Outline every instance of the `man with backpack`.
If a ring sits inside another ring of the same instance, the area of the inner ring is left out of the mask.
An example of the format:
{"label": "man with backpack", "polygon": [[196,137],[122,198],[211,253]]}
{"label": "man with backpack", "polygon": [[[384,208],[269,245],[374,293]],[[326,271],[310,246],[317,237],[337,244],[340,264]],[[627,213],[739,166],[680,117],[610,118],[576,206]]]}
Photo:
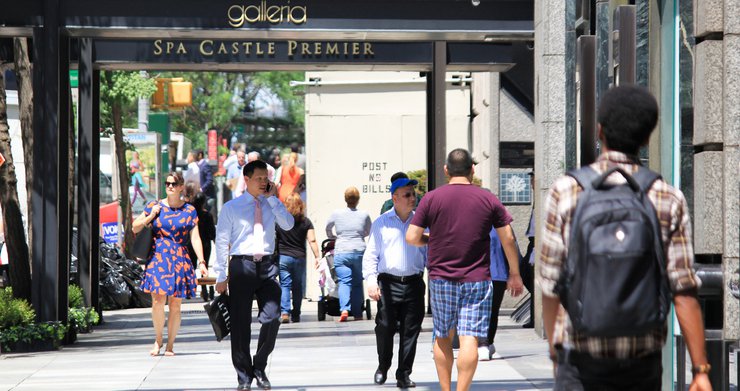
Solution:
{"label": "man with backpack", "polygon": [[688,206],[682,193],[639,164],[638,149],[647,144],[658,119],[658,104],[646,89],[636,86],[621,86],[610,89],[602,97],[598,111],[598,130],[603,152],[595,163],[560,178],[551,187],[545,201],[545,215],[538,281],[543,290],[543,317],[555,371],[555,390],[660,390],[662,375],[661,349],[665,343],[671,298],[691,356],[694,376],[690,390],[712,390],[707,374],[710,369],[706,356],[702,315],[696,296],[698,283],[693,271],[693,253]]}

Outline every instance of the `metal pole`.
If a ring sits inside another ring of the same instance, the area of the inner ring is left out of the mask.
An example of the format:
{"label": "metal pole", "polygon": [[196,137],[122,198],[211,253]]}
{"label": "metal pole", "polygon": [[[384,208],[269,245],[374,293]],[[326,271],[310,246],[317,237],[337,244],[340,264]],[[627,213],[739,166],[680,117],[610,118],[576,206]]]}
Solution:
{"label": "metal pole", "polygon": [[592,35],[585,35],[578,38],[577,45],[578,60],[577,65],[580,78],[580,117],[581,122],[580,157],[580,165],[583,166],[593,163],[596,159],[596,63],[596,37]]}
{"label": "metal pole", "polygon": [[95,92],[93,64],[93,44],[91,38],[81,38],[80,43],[79,80],[79,94],[78,121],[79,125],[78,142],[78,260],[80,275],[80,282],[87,304],[96,307],[98,300],[98,284],[96,271],[98,267],[99,245],[99,149],[100,141],[93,114],[97,99]]}
{"label": "metal pole", "polygon": [[428,192],[446,183],[443,168],[446,156],[446,87],[445,80],[447,60],[447,50],[445,41],[434,41],[433,46],[433,56],[432,71],[427,74],[427,170]]}
{"label": "metal pole", "polygon": [[615,13],[616,25],[618,29],[619,39],[618,49],[619,63],[619,67],[617,76],[619,85],[635,84],[636,80],[636,17],[635,6],[629,5],[617,7]]}

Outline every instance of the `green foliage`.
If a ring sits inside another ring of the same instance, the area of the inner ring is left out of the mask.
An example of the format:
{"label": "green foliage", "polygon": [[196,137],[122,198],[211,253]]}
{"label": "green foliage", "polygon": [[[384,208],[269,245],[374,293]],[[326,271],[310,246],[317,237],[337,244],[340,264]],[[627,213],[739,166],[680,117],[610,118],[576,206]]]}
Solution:
{"label": "green foliage", "polygon": [[101,74],[100,93],[100,117],[101,127],[105,128],[109,128],[113,126],[112,110],[113,103],[117,103],[121,105],[123,117],[123,127],[137,127],[137,99],[143,97],[150,97],[156,90],[156,84],[154,79],[142,75],[137,71],[105,71]]}
{"label": "green foliage", "polygon": [[75,327],[76,331],[80,333],[88,331],[92,325],[98,324],[99,320],[100,320],[99,315],[93,308],[87,307],[85,308],[70,308],[68,313],[69,315],[70,325]]}
{"label": "green foliage", "polygon": [[84,305],[83,292],[81,288],[76,285],[70,284],[68,291],[68,299],[69,307],[74,308],[82,308]]}
{"label": "green foliage", "polygon": [[0,330],[5,330],[17,326],[24,326],[33,323],[35,319],[35,312],[31,306],[26,300],[13,298],[12,293],[12,288],[8,287],[0,290]]}
{"label": "green foliage", "polygon": [[[302,140],[304,123],[304,100],[302,96],[294,96],[289,84],[290,80],[304,80],[303,72],[268,72],[246,73],[210,72],[164,72],[155,76],[160,77],[180,77],[193,84],[192,106],[178,112],[171,112],[171,130],[181,132],[192,141],[193,148],[206,148],[206,129],[216,129],[223,137],[231,137],[231,132],[237,131],[241,142],[247,142],[249,148],[260,145],[274,144],[274,140],[267,140],[274,132],[258,132],[249,129],[255,127],[275,127],[275,125],[264,125],[265,120],[255,117],[254,108],[258,94],[276,97],[286,109],[288,117],[274,120],[281,125],[281,133],[293,132],[290,139]],[[247,127],[246,134],[241,134],[237,129]]]}
{"label": "green foliage", "polygon": [[[427,169],[418,170],[412,171],[407,172],[409,179],[416,179],[419,183],[416,187],[417,193],[422,196],[428,191],[427,188],[428,183],[427,180]],[[480,178],[473,176],[473,184],[480,187],[483,184]],[[449,177],[446,177],[446,182],[449,182]]]}
{"label": "green foliage", "polygon": [[416,187],[416,193],[422,196],[427,193],[427,170],[425,169],[420,170],[410,171],[406,173],[410,179],[419,181]]}
{"label": "green foliage", "polygon": [[14,326],[4,330],[0,331],[0,344],[4,352],[11,351],[12,346],[18,342],[30,343],[33,341],[39,341],[50,340],[54,341],[56,345],[60,343],[67,333],[68,327],[60,322],[56,321],[52,322],[35,323],[24,325]]}

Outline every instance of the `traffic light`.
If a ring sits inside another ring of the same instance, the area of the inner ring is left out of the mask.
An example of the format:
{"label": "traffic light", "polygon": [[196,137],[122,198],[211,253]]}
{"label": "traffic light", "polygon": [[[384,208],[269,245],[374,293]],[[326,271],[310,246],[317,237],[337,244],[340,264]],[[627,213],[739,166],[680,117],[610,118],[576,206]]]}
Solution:
{"label": "traffic light", "polygon": [[174,106],[179,107],[192,105],[192,83],[188,82],[172,82],[169,86],[168,102],[170,106]]}
{"label": "traffic light", "polygon": [[157,88],[152,98],[152,106],[156,108],[167,107],[179,108],[193,105],[192,104],[192,83],[183,81],[183,78],[156,78]]}

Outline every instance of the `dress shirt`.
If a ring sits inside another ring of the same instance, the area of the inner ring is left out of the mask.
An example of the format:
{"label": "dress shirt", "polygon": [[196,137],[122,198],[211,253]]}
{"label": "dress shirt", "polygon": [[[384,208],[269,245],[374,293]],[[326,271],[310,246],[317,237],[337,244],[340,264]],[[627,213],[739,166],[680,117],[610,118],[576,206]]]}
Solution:
{"label": "dress shirt", "polygon": [[406,232],[415,212],[411,213],[405,222],[398,216],[394,207],[380,216],[372,223],[370,236],[363,257],[363,276],[369,285],[377,285],[378,274],[383,273],[399,276],[409,276],[422,273],[426,264],[427,246],[418,247],[408,244],[405,239]]}
{"label": "dress shirt", "polygon": [[[254,255],[254,239],[253,230],[256,199],[250,193],[244,193],[243,195],[224,204],[218,219],[218,223],[216,231],[216,263],[214,267],[217,282],[225,281],[227,276],[227,267],[229,256],[238,255]],[[294,224],[294,218],[276,196],[269,197],[259,196],[258,199],[262,207],[262,221],[264,229],[264,254],[273,254],[275,250],[275,226],[276,222],[283,230],[290,230]]]}

